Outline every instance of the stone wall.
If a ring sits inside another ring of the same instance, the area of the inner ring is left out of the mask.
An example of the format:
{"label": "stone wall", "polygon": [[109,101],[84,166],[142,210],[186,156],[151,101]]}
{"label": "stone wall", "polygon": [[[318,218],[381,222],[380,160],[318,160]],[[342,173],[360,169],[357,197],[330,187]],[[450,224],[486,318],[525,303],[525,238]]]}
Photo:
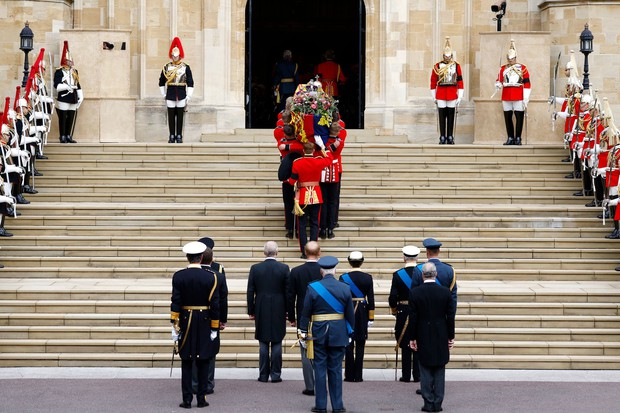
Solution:
{"label": "stone wall", "polygon": [[[19,32],[28,19],[35,34],[35,51],[42,46],[52,50],[58,65],[60,30],[129,30],[130,70],[129,98],[135,99],[136,140],[166,139],[163,101],[157,84],[162,65],[166,62],[170,41],[175,35],[181,38],[196,81],[196,90],[190,106],[186,136],[189,141],[198,140],[203,133],[231,133],[245,125],[245,11],[247,0],[80,0],[34,1],[0,1],[0,50],[5,58],[0,66],[0,94],[13,95],[23,67],[23,53],[18,50]],[[482,33],[495,32],[496,24],[489,0],[366,0],[366,100],[365,127],[380,134],[407,134],[412,141],[433,142],[437,139],[435,110],[428,90],[431,66],[440,58],[445,36],[449,36],[464,73],[465,97],[459,112],[457,142],[472,142],[474,131],[474,98],[482,97],[481,70],[488,65],[497,67],[499,59],[483,59],[481,52]],[[550,31],[551,51],[545,50],[551,60],[561,50],[565,57],[569,50],[578,48],[578,36],[587,21],[595,37],[595,52],[591,57],[591,82],[614,102],[620,102],[620,93],[615,86],[620,74],[619,55],[616,51],[620,30],[616,23],[620,17],[620,1],[532,0],[510,0],[502,25],[505,32]],[[534,86],[540,91],[548,88],[548,84]]]}

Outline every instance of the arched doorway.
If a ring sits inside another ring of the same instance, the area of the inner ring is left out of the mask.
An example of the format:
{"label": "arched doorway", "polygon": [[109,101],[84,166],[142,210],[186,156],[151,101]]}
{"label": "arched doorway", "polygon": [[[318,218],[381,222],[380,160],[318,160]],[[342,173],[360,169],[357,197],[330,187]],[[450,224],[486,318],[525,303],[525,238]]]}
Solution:
{"label": "arched doorway", "polygon": [[273,66],[281,58],[283,50],[288,49],[292,51],[294,61],[299,64],[300,82],[306,81],[313,75],[315,65],[321,62],[322,54],[328,49],[333,49],[347,79],[340,92],[339,107],[348,129],[364,128],[365,30],[365,9],[363,0],[320,0],[312,2],[301,0],[248,0],[246,7],[246,63],[245,84],[246,128],[273,128],[275,124],[275,109],[272,88]]}

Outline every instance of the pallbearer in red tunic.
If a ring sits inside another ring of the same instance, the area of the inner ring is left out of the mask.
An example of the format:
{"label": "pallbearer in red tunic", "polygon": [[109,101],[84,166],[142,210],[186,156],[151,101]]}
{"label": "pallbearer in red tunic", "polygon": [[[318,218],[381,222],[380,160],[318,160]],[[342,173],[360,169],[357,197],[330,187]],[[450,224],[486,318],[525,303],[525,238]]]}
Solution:
{"label": "pallbearer in red tunic", "polygon": [[[309,219],[310,222],[310,241],[318,241],[320,208],[323,201],[320,185],[321,176],[323,169],[331,164],[333,160],[331,152],[327,152],[328,156],[324,158],[314,157],[314,143],[307,141],[304,145],[304,157],[295,160],[293,164],[291,178],[287,181],[296,187],[295,209],[298,221],[300,249],[302,254],[302,258],[306,258],[304,253],[304,249],[307,242],[306,228]],[[321,138],[317,136],[315,140],[320,147],[324,148]]]}
{"label": "pallbearer in red tunic", "polygon": [[[517,62],[517,54],[514,41],[511,38],[511,44],[506,56],[507,58],[507,64],[501,67],[496,83],[496,90],[502,89],[502,102],[507,133],[507,140],[503,145],[521,145],[522,140],[521,137],[524,122],[525,114],[531,91],[530,77],[526,66]],[[513,124],[513,112],[516,119],[516,124]]]}
{"label": "pallbearer in red tunic", "polygon": [[462,73],[460,65],[453,58],[453,53],[450,46],[449,37],[446,37],[446,41],[443,53],[443,59],[434,65],[430,81],[430,87],[432,96],[437,106],[439,119],[440,133],[439,144],[454,144],[454,138],[453,133],[454,129],[456,109],[462,100],[464,91]]}

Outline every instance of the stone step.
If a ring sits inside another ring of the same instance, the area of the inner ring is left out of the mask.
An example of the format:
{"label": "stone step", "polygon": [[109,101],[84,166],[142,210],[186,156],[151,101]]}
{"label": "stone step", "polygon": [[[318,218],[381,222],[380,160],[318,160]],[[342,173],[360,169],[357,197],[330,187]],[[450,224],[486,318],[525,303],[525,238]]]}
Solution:
{"label": "stone step", "polygon": [[[620,317],[620,303],[574,302],[561,303],[543,302],[465,302],[461,300],[458,304],[457,317],[461,318],[469,315],[474,316],[511,316],[532,315],[542,318],[547,317],[583,317],[587,316],[596,317]],[[75,299],[65,300],[32,299],[28,300],[0,300],[0,313],[16,313],[20,314],[31,313],[43,314],[48,313],[79,313],[84,316],[93,313],[100,313],[167,314],[170,307],[170,300],[103,300],[89,299],[79,300]],[[393,324],[394,317],[387,315],[387,290],[377,293],[376,300],[376,316],[377,326],[387,321],[388,325]],[[246,300],[229,299],[229,317],[237,324],[246,318]],[[240,298],[245,292],[231,291],[231,297]],[[25,326],[13,326],[18,329]],[[160,327],[167,332],[168,328]],[[137,329],[143,327],[131,327]]]}
{"label": "stone step", "polygon": [[[170,300],[170,271],[166,278],[66,278],[62,279],[48,278],[25,278],[12,280],[7,277],[0,286],[0,300]],[[620,303],[620,281],[530,281],[462,280],[458,284],[459,302],[496,302],[578,303]],[[244,301],[247,279],[228,279],[229,300]],[[378,279],[375,283],[375,296],[380,297],[389,293],[391,279],[382,280]],[[376,298],[377,302],[385,302],[388,300]]]}
{"label": "stone step", "polygon": [[[243,179],[248,175],[248,167],[252,170],[253,176],[277,179],[278,162],[270,162],[259,166],[224,163],[219,167],[215,165],[202,164],[198,167],[189,167],[181,166],[173,168],[161,167],[126,167],[122,165],[117,167],[110,167],[108,163],[102,166],[91,166],[79,167],[63,165],[58,167],[48,166],[40,170],[48,177],[72,177],[83,176],[95,179],[112,176],[121,181],[146,175],[153,177],[168,177],[190,182],[196,176],[207,176],[211,178],[232,177]],[[407,179],[411,182],[417,182],[422,179],[434,178],[447,178],[451,179],[467,177],[475,179],[493,176],[495,179],[504,178],[516,178],[528,179],[543,176],[555,178],[561,178],[571,170],[563,165],[552,165],[539,168],[524,169],[519,165],[503,169],[492,165],[487,168],[476,168],[469,164],[461,165],[454,167],[448,162],[444,169],[434,168],[426,168],[410,163],[403,163],[401,168],[392,167],[380,162],[379,164],[366,164],[363,168],[356,169],[344,166],[346,180],[350,177],[365,177],[371,172],[376,175],[396,178]],[[572,180],[578,184],[580,180]]]}
{"label": "stone step", "polygon": [[[132,247],[113,246],[109,247],[97,246],[81,246],[42,247],[33,248],[7,246],[0,249],[0,255],[6,260],[12,259],[36,262],[40,260],[42,264],[45,260],[66,259],[78,262],[86,260],[95,264],[97,260],[116,259],[119,265],[133,262],[135,257],[153,255],[152,259],[160,265],[184,261],[184,257],[180,253],[180,247],[150,247],[146,246]],[[611,260],[617,257],[617,251],[612,249],[588,248],[583,247],[576,253],[573,248],[529,248],[525,246],[518,248],[496,248],[471,245],[471,246],[447,248],[442,257],[446,262],[469,261],[471,256],[484,256],[484,259],[476,259],[481,263],[498,260],[521,260],[525,259],[562,260],[569,254],[575,254],[567,263],[572,265],[574,258],[589,261],[598,259]],[[255,242],[256,246],[238,247],[234,248],[226,247],[218,248],[218,257],[227,262],[230,267],[247,266],[263,258],[262,245]],[[393,266],[395,261],[402,255],[400,248],[360,248],[365,258],[365,267],[376,267]],[[291,245],[283,244],[278,246],[280,255],[283,259],[296,257],[300,248],[292,240]],[[350,248],[341,248],[328,244],[330,253],[341,257],[349,255]]]}
{"label": "stone step", "polygon": [[[492,205],[485,203],[467,204],[416,203],[396,203],[391,205],[370,203],[350,203],[342,202],[339,217],[354,219],[390,220],[396,217],[413,220],[425,217],[428,222],[429,217],[442,219],[451,218],[461,220],[468,217],[494,222],[496,226],[505,219],[510,220],[526,216],[528,221],[532,218],[544,218],[548,221],[564,218],[590,218],[592,223],[597,223],[597,209],[585,207],[581,204],[566,205],[550,204],[506,204]],[[162,216],[161,203],[74,202],[61,207],[55,202],[37,202],[26,205],[20,205],[19,210],[25,215],[51,216],[56,215],[66,216],[71,215],[79,215],[103,217],[108,216]],[[244,204],[234,203],[177,203],[168,211],[176,216],[190,216],[194,219],[216,219],[222,218],[232,222],[244,216],[257,220],[263,217],[282,217],[282,202],[276,202],[274,196],[274,203],[248,203]],[[170,221],[174,217],[166,216]]]}
{"label": "stone step", "polygon": [[[550,269],[496,268],[482,269],[478,268],[468,269],[458,269],[458,279],[470,281],[474,280],[489,281],[501,279],[509,281],[612,281],[618,280],[618,274],[609,265],[616,265],[611,261],[605,261],[596,269],[581,269],[565,270],[557,268],[557,263],[549,265]],[[30,279],[51,278],[62,279],[67,278],[84,279],[105,277],[123,279],[133,278],[137,279],[160,278],[168,279],[173,273],[184,265],[180,263],[177,267],[163,268],[141,267],[103,267],[99,268],[79,267],[11,267],[9,271],[0,270],[4,279]],[[376,281],[391,280],[394,268],[370,268],[363,269],[373,274]],[[227,277],[232,280],[247,279],[249,267],[226,267]],[[302,260],[293,259],[283,261],[291,267],[301,264]]]}
{"label": "stone step", "polygon": [[[345,171],[342,186],[343,191],[354,191],[360,188],[380,190],[385,187],[394,189],[399,192],[404,189],[409,192],[419,190],[427,190],[435,188],[444,188],[452,190],[456,188],[533,188],[578,190],[581,184],[580,180],[543,176],[529,177],[526,183],[522,178],[500,177],[493,175],[478,177],[474,180],[466,176],[450,177],[439,177],[417,176],[413,186],[411,177],[405,176],[396,177],[378,175],[352,176]],[[227,188],[282,188],[275,178],[275,174],[267,174],[237,177],[220,176],[215,182],[211,177],[202,175],[184,177],[182,181],[175,177],[143,175],[129,176],[114,174],[97,177],[97,183],[95,187],[91,177],[77,176],[44,176],[35,178],[40,190],[65,186],[69,188],[78,187],[92,188],[101,192],[106,192],[109,188],[142,187],[156,186],[163,187],[169,191],[173,191],[177,188],[190,188],[195,189],[197,185],[206,190],[216,190],[222,187]]]}
{"label": "stone step", "polygon": [[[435,236],[440,238],[445,246],[444,252],[457,248],[523,248],[596,249],[614,240],[602,240],[602,234],[608,233],[608,227],[602,227],[587,233],[577,229],[566,229],[562,230],[550,229],[519,229],[520,234],[515,235],[516,230],[499,229],[489,230],[477,237],[481,230],[474,228],[459,228],[458,232],[462,237],[454,237],[454,230],[450,229],[434,232]],[[153,237],[149,236],[94,235],[97,231],[93,229],[91,236],[49,235],[45,236],[31,235],[16,235],[8,242],[2,244],[2,250],[20,252],[24,254],[39,252],[31,247],[44,250],[64,248],[70,250],[77,248],[113,247],[120,249],[139,246],[152,248],[157,247],[167,247],[176,251],[192,239],[188,237],[181,238],[172,236]],[[290,246],[289,241],[284,242],[280,240],[282,233],[281,229],[266,230],[260,227],[251,227],[230,231],[223,227],[217,228],[209,227],[209,235],[217,239],[217,256],[225,261],[229,255],[238,255],[239,250],[246,251],[249,244],[261,245],[276,238],[279,245]],[[371,233],[354,238],[351,230],[343,228],[338,230],[337,242],[329,240],[320,240],[322,247],[331,249],[336,243],[341,248],[355,247],[363,252],[373,248],[398,248],[397,245],[420,244],[424,236],[424,229],[415,228],[408,231],[408,236],[377,237],[373,237]],[[21,234],[26,232],[25,226],[20,226]],[[290,241],[294,246],[297,241]],[[223,237],[224,232],[229,236]],[[33,226],[32,231],[37,231]]]}
{"label": "stone step", "polygon": [[[35,195],[36,203],[125,203],[136,202],[153,203],[164,204],[223,202],[240,204],[262,202],[267,204],[282,201],[282,192],[264,193],[260,195],[249,193],[221,193],[214,196],[208,193],[158,193],[152,193],[129,193],[125,192],[113,193],[98,193],[58,192],[54,193],[44,192]],[[501,194],[496,191],[491,195],[474,191],[467,193],[445,194],[431,193],[417,193],[413,196],[416,203],[439,203],[448,205],[477,204],[488,202],[494,205],[525,205],[529,202],[538,204],[567,205],[583,206],[589,199],[574,197],[566,190],[564,194],[550,195],[552,192],[546,192],[542,195],[532,194],[519,195],[507,190],[505,194]],[[411,203],[413,195],[407,195],[350,193],[344,192],[341,196],[341,203],[385,203],[389,204],[398,203]]]}
{"label": "stone step", "polygon": [[[0,355],[0,366],[5,367],[147,367],[170,368],[170,355],[168,351],[163,353],[5,353]],[[611,370],[620,368],[620,357],[616,356],[564,355],[554,355],[453,355],[447,368],[520,369],[545,369],[568,370],[573,369],[596,370]],[[223,353],[218,356],[217,366],[221,368],[256,368],[258,364],[258,353]],[[369,354],[364,361],[365,368],[394,369],[394,354]],[[301,368],[299,352],[291,351],[283,354],[283,368]],[[178,357],[175,363],[175,368],[179,367]]]}
{"label": "stone step", "polygon": [[[259,187],[242,184],[217,185],[213,184],[202,186],[200,195],[193,194],[196,185],[176,185],[172,187],[164,183],[135,185],[97,184],[92,183],[79,185],[48,183],[39,187],[39,194],[30,196],[31,200],[47,202],[53,199],[64,202],[83,201],[90,202],[88,197],[99,196],[127,203],[129,198],[135,202],[145,200],[152,203],[151,197],[161,196],[164,201],[174,194],[177,199],[191,199],[202,198],[222,202],[230,197],[234,197],[241,202],[243,195],[251,195],[260,200],[271,200],[273,196],[282,197],[282,184],[271,181]],[[421,197],[435,196],[437,200],[454,196],[463,196],[465,200],[480,199],[483,195],[485,199],[496,200],[506,197],[527,197],[533,201],[537,199],[561,199],[579,204],[589,202],[592,197],[575,197],[571,195],[576,191],[575,185],[538,187],[525,186],[521,187],[503,187],[499,181],[497,186],[490,185],[480,186],[435,185],[431,186],[381,186],[369,185],[361,186],[344,185],[341,190],[341,197],[349,202],[362,202],[384,196],[385,202],[402,199],[410,201],[413,196],[416,201]],[[256,191],[260,191],[262,197],[257,197]]]}

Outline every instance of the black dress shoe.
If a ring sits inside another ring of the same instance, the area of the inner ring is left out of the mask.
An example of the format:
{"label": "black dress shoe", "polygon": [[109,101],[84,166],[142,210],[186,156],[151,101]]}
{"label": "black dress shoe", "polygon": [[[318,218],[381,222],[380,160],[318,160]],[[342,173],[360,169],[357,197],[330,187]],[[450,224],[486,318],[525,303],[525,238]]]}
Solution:
{"label": "black dress shoe", "polygon": [[327,410],[325,409],[320,409],[316,407],[312,407],[311,410],[311,412],[316,413],[327,413]]}
{"label": "black dress shoe", "polygon": [[175,143],[175,137],[174,135],[170,135],[169,138],[168,143]]}
{"label": "black dress shoe", "polygon": [[335,409],[331,412],[336,413],[346,413],[346,409],[344,408],[340,409]]}
{"label": "black dress shoe", "polygon": [[571,162],[571,161],[570,157],[567,157],[563,159],[560,161],[566,163]]}
{"label": "black dress shoe", "polygon": [[310,390],[304,389],[302,392],[302,394],[310,396],[314,396],[315,394],[314,390]]}
{"label": "black dress shoe", "polygon": [[177,135],[176,138],[176,143],[183,143],[183,140],[182,135]]}
{"label": "black dress shoe", "polygon": [[5,237],[11,237],[14,235],[6,230],[4,227],[0,227],[0,236]]}
{"label": "black dress shoe", "polygon": [[616,229],[610,234],[605,236],[606,239],[620,239],[620,231]]}
{"label": "black dress shoe", "polygon": [[446,140],[445,136],[440,136],[439,140],[439,144],[441,145],[446,144]]}
{"label": "black dress shoe", "polygon": [[199,399],[197,402],[197,406],[198,408],[202,408],[210,405],[209,404],[205,399]]}
{"label": "black dress shoe", "polygon": [[39,172],[35,167],[34,172],[34,176],[43,176],[43,173]]}
{"label": "black dress shoe", "polygon": [[412,380],[408,379],[403,378],[405,377],[400,377],[399,380],[400,382],[404,382],[408,383]]}
{"label": "black dress shoe", "polygon": [[334,235],[333,229],[332,231],[331,229],[327,231],[327,237],[328,239],[332,239],[335,238],[335,233]]}
{"label": "black dress shoe", "polygon": [[35,158],[38,160],[43,160],[48,159],[48,157],[44,155],[40,154],[36,154]]}
{"label": "black dress shoe", "polygon": [[282,382],[282,379],[280,378],[276,378],[278,379],[272,379],[271,382],[274,383],[278,383]]}
{"label": "black dress shoe", "polygon": [[77,143],[77,141],[75,141],[71,135],[70,135],[66,137],[66,142],[69,143]]}
{"label": "black dress shoe", "polygon": [[450,136],[447,139],[447,144],[452,145],[454,145],[455,144],[454,139],[454,137]]}
{"label": "black dress shoe", "polygon": [[60,143],[67,143],[67,137],[63,135],[64,136],[60,136],[59,139]]}
{"label": "black dress shoe", "polygon": [[267,383],[268,381],[268,379],[264,379],[258,378],[257,380],[260,382]]}
{"label": "black dress shoe", "polygon": [[423,406],[421,409],[421,411],[428,412],[434,412],[434,409],[426,406]]}
{"label": "black dress shoe", "polygon": [[601,206],[598,201],[594,200],[592,200],[592,201],[584,205],[587,207],[599,207]]}
{"label": "black dress shoe", "polygon": [[510,137],[508,137],[506,142],[502,145],[514,145],[514,138]]}
{"label": "black dress shoe", "polygon": [[307,258],[306,254],[302,253],[300,256],[301,259],[307,259]]}
{"label": "black dress shoe", "polygon": [[620,271],[620,267],[616,267],[615,270],[616,271]]}
{"label": "black dress shoe", "polygon": [[564,177],[567,179],[574,179],[575,177],[573,172],[570,173]]}
{"label": "black dress shoe", "polygon": [[29,194],[37,194],[38,192],[38,191],[30,186],[30,185],[27,184],[22,187],[22,191]]}
{"label": "black dress shoe", "polygon": [[31,204],[29,203],[31,202],[24,198],[22,194],[20,194],[16,196],[17,204]]}
{"label": "black dress shoe", "polygon": [[286,238],[291,239],[293,238],[293,230],[287,230],[287,232],[285,236]]}
{"label": "black dress shoe", "polygon": [[420,382],[420,378],[416,378],[414,377],[413,381],[414,383],[418,383]]}
{"label": "black dress shoe", "polygon": [[515,140],[515,145],[521,146],[522,145],[522,141],[520,137],[517,137]]}
{"label": "black dress shoe", "polygon": [[417,389],[416,392],[416,394],[421,395],[422,394],[421,389]]}
{"label": "black dress shoe", "polygon": [[573,196],[581,197],[585,195],[584,194],[583,191],[579,191],[574,193],[573,192]]}
{"label": "black dress shoe", "polygon": [[326,239],[327,235],[327,230],[325,229],[320,229],[319,233],[319,237],[322,239]]}
{"label": "black dress shoe", "polygon": [[183,402],[179,404],[179,407],[187,409],[190,409],[191,407],[191,403],[187,402]]}
{"label": "black dress shoe", "polygon": [[351,378],[344,378],[343,381],[348,382],[355,382],[355,380]]}

